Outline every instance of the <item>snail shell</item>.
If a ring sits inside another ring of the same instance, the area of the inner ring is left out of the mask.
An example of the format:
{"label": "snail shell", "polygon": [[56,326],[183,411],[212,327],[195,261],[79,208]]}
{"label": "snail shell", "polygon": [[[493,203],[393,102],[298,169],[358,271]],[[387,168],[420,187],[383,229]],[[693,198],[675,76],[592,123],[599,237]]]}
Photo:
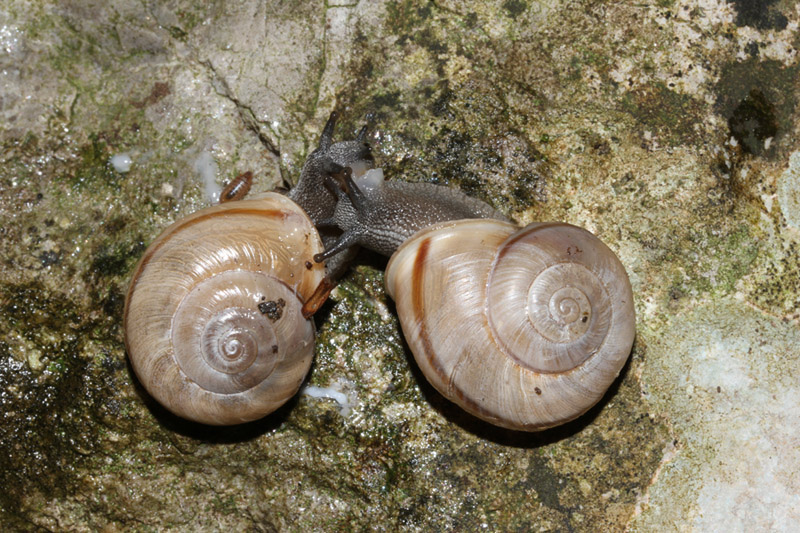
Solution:
{"label": "snail shell", "polygon": [[506,428],[530,431],[548,428],[574,419],[597,403],[622,369],[631,349],[636,329],[631,286],[623,266],[612,251],[587,230],[563,223],[534,223],[522,229],[498,220],[464,220],[442,223],[418,232],[400,247],[389,262],[386,275],[387,288],[396,305],[404,335],[423,373],[439,392],[479,418]]}
{"label": "snail shell", "polygon": [[127,295],[124,316],[125,343],[134,371],[148,392],[164,406],[181,417],[208,424],[225,425],[255,420],[272,412],[296,393],[309,369],[314,349],[314,323],[301,317],[301,306],[325,275],[324,266],[313,263],[312,257],[323,248],[310,219],[294,202],[278,194],[266,194],[263,198],[225,203],[199,211],[171,225],[150,245],[136,268]]}

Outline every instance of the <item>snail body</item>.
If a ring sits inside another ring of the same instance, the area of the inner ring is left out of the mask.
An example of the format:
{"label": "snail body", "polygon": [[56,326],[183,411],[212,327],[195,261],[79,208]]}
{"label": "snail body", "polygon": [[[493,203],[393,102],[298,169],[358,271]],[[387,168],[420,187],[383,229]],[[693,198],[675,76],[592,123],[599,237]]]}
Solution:
{"label": "snail body", "polygon": [[622,369],[631,349],[635,332],[632,291],[625,269],[611,250],[589,231],[565,223],[535,223],[520,229],[483,202],[437,185],[410,183],[394,186],[347,178],[334,218],[343,230],[341,240],[314,259],[321,260],[355,243],[391,256],[386,272],[387,292],[394,299],[404,336],[423,374],[439,392],[475,416],[499,426],[526,431],[542,430],[575,419],[597,403]]}
{"label": "snail body", "polygon": [[172,224],[150,245],[134,271],[124,310],[125,343],[134,371],[148,392],[171,412],[188,419],[214,425],[234,424],[257,419],[271,413],[297,392],[310,367],[314,346],[314,323],[302,317],[301,306],[325,276],[325,266],[313,263],[312,257],[323,248],[312,222],[294,202],[279,194],[270,193],[258,199],[228,202],[201,210]]}
{"label": "snail body", "polygon": [[357,244],[382,254],[389,256],[405,241],[419,230],[439,222],[472,218],[485,218],[508,221],[507,217],[481,200],[471,197],[458,190],[432,184],[385,180],[382,169],[371,169],[359,176],[345,178],[347,193],[339,190],[339,199],[330,222],[344,231],[335,245],[329,246],[320,258],[327,258],[349,247]]}
{"label": "snail body", "polygon": [[286,195],[300,206],[316,225],[334,215],[337,202],[337,195],[326,187],[326,181],[330,173],[347,166],[356,177],[373,168],[374,164],[369,145],[365,142],[366,126],[362,128],[353,140],[333,142],[333,133],[338,116],[337,112],[332,112],[322,131],[318,145],[308,157],[304,164],[297,184]]}
{"label": "snail body", "polygon": [[[311,153],[304,164],[297,184],[289,191],[287,196],[299,205],[317,226],[325,226],[319,229],[324,244],[328,247],[339,241],[341,232],[332,224],[326,223],[333,217],[337,207],[338,196],[336,192],[327,186],[330,175],[348,167],[353,176],[359,176],[373,168],[374,163],[370,147],[365,141],[367,126],[362,127],[355,139],[333,143],[333,135],[338,115],[334,110],[331,114],[322,131],[317,148]],[[346,252],[337,255],[327,262],[330,279],[337,279],[342,275],[357,252],[357,247],[351,246]]]}

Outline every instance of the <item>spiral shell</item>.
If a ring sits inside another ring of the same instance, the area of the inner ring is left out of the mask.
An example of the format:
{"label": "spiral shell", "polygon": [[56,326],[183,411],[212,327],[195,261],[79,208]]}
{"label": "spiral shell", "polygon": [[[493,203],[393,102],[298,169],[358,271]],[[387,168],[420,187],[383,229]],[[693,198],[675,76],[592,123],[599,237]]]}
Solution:
{"label": "spiral shell", "polygon": [[535,223],[521,229],[509,223],[492,220],[463,220],[439,224],[418,232],[398,249],[387,267],[386,281],[388,292],[395,300],[404,335],[423,373],[442,394],[476,416],[502,427],[530,431],[548,428],[576,418],[597,403],[620,372],[630,352],[636,330],[631,287],[626,272],[614,253],[590,232],[565,223]]}
{"label": "spiral shell", "polygon": [[150,245],[135,270],[127,296],[124,317],[126,347],[135,373],[148,392],[169,410],[182,417],[207,424],[226,425],[255,420],[275,410],[296,393],[310,367],[314,344],[314,324],[300,315],[303,302],[323,279],[325,269],[311,258],[323,248],[311,221],[291,200],[274,193],[257,199],[227,203],[204,209],[172,224]]}

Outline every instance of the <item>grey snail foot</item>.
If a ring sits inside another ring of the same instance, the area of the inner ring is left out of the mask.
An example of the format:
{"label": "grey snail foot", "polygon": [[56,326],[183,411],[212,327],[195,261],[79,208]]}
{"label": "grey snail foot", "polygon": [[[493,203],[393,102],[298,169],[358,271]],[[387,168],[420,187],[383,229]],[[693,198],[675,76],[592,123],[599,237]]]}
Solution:
{"label": "grey snail foot", "polygon": [[[348,168],[328,165],[329,175],[337,180],[338,186],[331,188],[338,199],[331,218],[322,219],[319,223],[335,225],[342,230],[341,236],[331,245],[326,244],[325,252],[316,255],[314,260],[320,262],[329,259],[349,248],[359,245],[387,256],[392,255],[397,248],[417,231],[436,223],[453,220],[476,218],[485,218],[508,221],[507,217],[481,200],[470,197],[460,191],[433,184],[396,181],[384,181],[382,169],[372,169],[358,176]],[[332,183],[329,177],[326,183]]]}

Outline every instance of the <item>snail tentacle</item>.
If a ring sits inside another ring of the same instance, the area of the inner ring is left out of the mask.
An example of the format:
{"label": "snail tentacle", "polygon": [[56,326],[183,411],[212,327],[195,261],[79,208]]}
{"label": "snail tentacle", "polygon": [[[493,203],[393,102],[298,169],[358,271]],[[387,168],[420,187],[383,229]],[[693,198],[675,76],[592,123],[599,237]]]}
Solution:
{"label": "snail tentacle", "polygon": [[329,150],[333,142],[333,134],[338,117],[338,113],[334,109],[330,114],[322,131],[320,137],[318,149],[324,151]]}

